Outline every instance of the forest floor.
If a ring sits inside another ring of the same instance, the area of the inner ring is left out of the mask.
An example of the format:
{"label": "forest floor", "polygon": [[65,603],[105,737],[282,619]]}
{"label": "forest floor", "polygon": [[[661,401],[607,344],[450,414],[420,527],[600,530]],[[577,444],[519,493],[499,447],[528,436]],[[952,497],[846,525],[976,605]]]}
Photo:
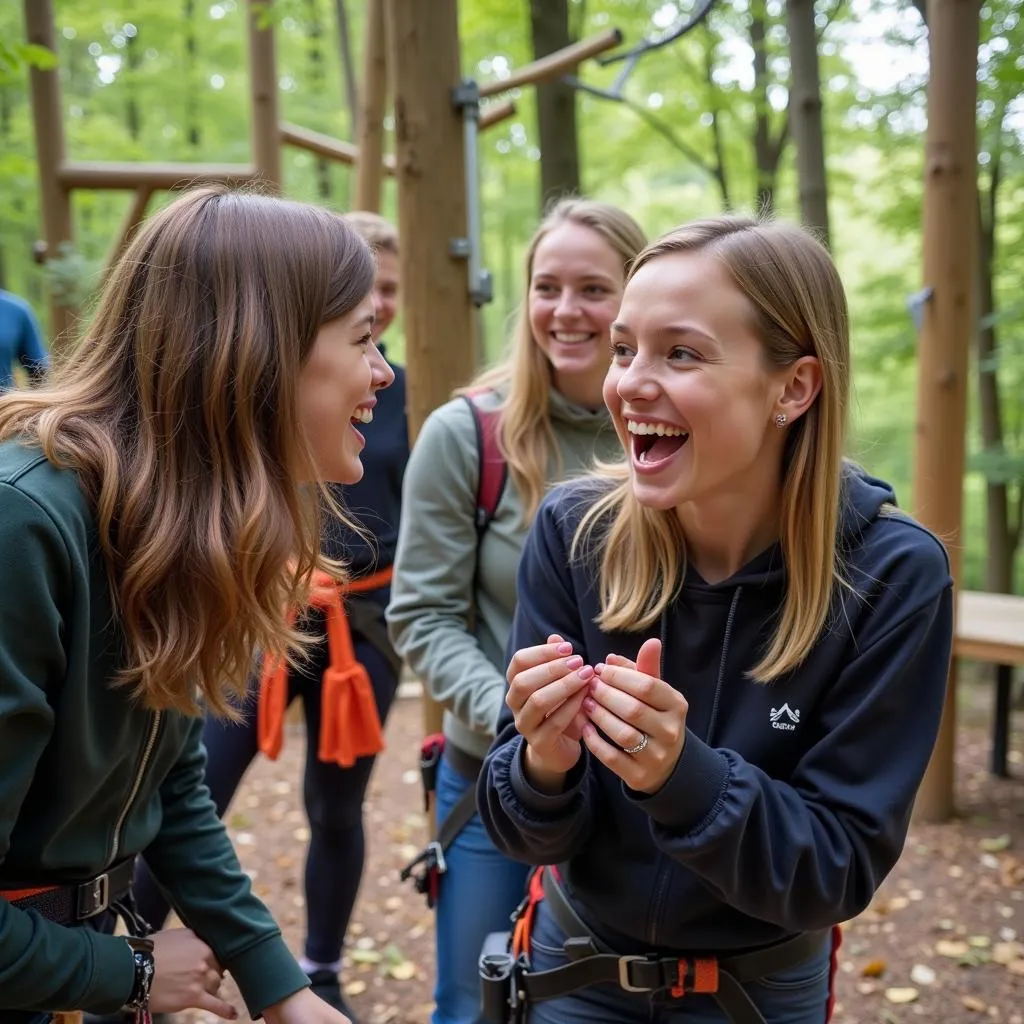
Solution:
{"label": "forest floor", "polygon": [[[977,684],[963,689],[957,760],[957,819],[944,825],[913,824],[902,858],[868,909],[844,928],[834,1024],[908,1024],[921,1020],[942,1024],[964,1021],[1024,1024],[1024,713],[1016,712],[1010,780],[989,776],[991,686]],[[431,1010],[434,966],[432,915],[410,885],[398,882],[399,869],[421,846],[427,831],[416,760],[422,726],[418,699],[398,699],[387,724],[387,749],[378,761],[367,798],[367,866],[349,938],[343,975],[350,1002],[362,1024],[426,1024]],[[292,723],[279,761],[259,760],[252,768],[229,811],[228,825],[244,867],[280,922],[290,946],[299,953],[305,924],[301,877],[307,832],[300,796],[304,736],[301,726]],[[183,1018],[193,1024],[207,1024],[216,1018],[200,1012]],[[223,991],[243,1008],[230,982]]]}

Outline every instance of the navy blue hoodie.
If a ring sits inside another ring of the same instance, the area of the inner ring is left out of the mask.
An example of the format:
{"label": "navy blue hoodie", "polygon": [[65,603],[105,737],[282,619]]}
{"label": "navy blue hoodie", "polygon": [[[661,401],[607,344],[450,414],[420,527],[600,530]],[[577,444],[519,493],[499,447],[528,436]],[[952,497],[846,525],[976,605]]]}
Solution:
{"label": "navy blue hoodie", "polygon": [[[658,950],[730,950],[761,946],[796,933],[832,926],[861,912],[902,852],[914,797],[938,732],[952,642],[952,584],[946,552],[933,535],[891,507],[896,502],[889,486],[851,466],[846,469],[841,533],[851,591],[840,590],[826,630],[805,661],[790,677],[765,686],[747,678],[770,637],[784,595],[785,571],[776,545],[726,581],[709,586],[690,568],[678,598],[662,618],[662,677],[684,694],[689,706],[684,750],[669,781],[653,796],[633,791],[584,749],[558,795],[542,795],[525,779],[522,742],[506,707],[478,786],[478,803],[486,829],[498,848],[520,862],[560,865],[577,911],[594,931],[620,953]],[[634,659],[647,633],[603,633],[594,623],[599,611],[592,560],[570,563],[568,552],[582,512],[593,499],[593,482],[577,481],[552,491],[541,507],[520,562],[517,611],[509,651],[540,644],[552,633],[562,635],[590,665],[615,653]]]}

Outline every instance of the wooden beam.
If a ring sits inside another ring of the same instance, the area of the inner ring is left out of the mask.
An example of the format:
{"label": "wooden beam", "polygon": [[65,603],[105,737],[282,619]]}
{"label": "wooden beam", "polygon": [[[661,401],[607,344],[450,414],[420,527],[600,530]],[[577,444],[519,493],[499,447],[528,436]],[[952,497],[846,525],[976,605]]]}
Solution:
{"label": "wooden beam", "polygon": [[[916,518],[947,541],[954,579],[960,583],[966,404],[970,350],[974,329],[974,284],[977,267],[976,114],[980,0],[928,0],[930,71],[927,96],[928,118],[925,141],[923,224],[923,283],[934,291],[925,308],[919,343],[916,441],[914,459],[914,501]],[[941,730],[914,810],[919,818],[929,821],[946,821],[954,812],[956,668],[951,669]]]}
{"label": "wooden beam", "polygon": [[[59,171],[65,159],[65,141],[58,67],[44,70],[33,65],[30,69],[30,85],[41,208],[47,260],[60,258],[62,246],[74,244],[70,193],[65,184],[60,180]],[[24,15],[28,42],[58,55],[52,0],[24,0]],[[66,300],[50,288],[50,324],[52,356],[56,362],[73,341],[73,325],[77,310],[65,304]]]}
{"label": "wooden beam", "polygon": [[[288,123],[281,123],[280,128],[280,135],[282,142],[350,166],[357,165],[359,158],[359,148],[353,144],[328,135]],[[394,175],[395,163],[393,156],[385,155],[382,162],[382,169],[385,174]]]}
{"label": "wooden beam", "polygon": [[153,189],[146,185],[138,187],[134,193],[117,236],[117,240],[106,258],[103,276],[105,281],[110,271],[127,248],[144,218],[146,209],[153,194]]}
{"label": "wooden beam", "polygon": [[385,26],[385,0],[366,0],[363,58],[363,74],[357,130],[358,151],[353,209],[379,212],[381,203],[384,120],[387,92],[387,46]]}
{"label": "wooden beam", "polygon": [[478,127],[481,131],[505,120],[515,115],[517,109],[515,103],[507,99],[494,102],[482,107]]}
{"label": "wooden beam", "polygon": [[278,127],[278,92],[274,35],[273,25],[269,18],[274,0],[247,0],[250,72],[251,129],[253,159],[259,180],[268,191],[279,192],[282,184],[281,151]]}
{"label": "wooden beam", "polygon": [[484,98],[497,95],[522,86],[536,83],[558,77],[572,70],[584,61],[619,45],[622,41],[622,33],[617,29],[609,29],[604,32],[580,41],[521,67],[507,78],[480,84],[480,96]]}
{"label": "wooden beam", "polygon": [[57,178],[65,190],[78,188],[104,190],[135,190],[146,187],[153,191],[168,190],[203,182],[217,182],[229,184],[244,184],[258,178],[255,167],[240,165],[221,165],[213,164],[73,162],[62,165]]}
{"label": "wooden beam", "polygon": [[[451,255],[451,240],[467,236],[466,184],[462,117],[453,105],[452,94],[460,79],[457,0],[432,0],[429,17],[424,16],[422,0],[388,0],[390,60],[394,83],[400,260],[405,337],[410,437],[414,438],[431,411],[448,400],[454,387],[467,382],[476,368],[473,311],[469,293],[466,261]],[[440,728],[441,708],[424,696],[424,725],[429,733]]]}

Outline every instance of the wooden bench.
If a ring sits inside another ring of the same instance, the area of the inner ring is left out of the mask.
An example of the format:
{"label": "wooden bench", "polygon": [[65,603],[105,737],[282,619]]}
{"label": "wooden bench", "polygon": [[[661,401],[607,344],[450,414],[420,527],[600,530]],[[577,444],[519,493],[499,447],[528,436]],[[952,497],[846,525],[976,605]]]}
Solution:
{"label": "wooden bench", "polygon": [[959,593],[954,653],[956,657],[989,663],[997,665],[991,772],[997,776],[1008,777],[1007,761],[1014,666],[1024,665],[1024,597],[1018,596],[965,591]]}

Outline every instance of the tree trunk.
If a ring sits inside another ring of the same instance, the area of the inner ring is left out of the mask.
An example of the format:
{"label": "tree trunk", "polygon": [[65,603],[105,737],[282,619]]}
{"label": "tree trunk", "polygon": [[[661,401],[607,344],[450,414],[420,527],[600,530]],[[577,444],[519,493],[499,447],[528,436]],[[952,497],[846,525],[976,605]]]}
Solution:
{"label": "tree trunk", "polygon": [[199,150],[201,139],[201,131],[199,121],[198,83],[197,78],[198,70],[197,65],[198,45],[195,21],[195,0],[184,0],[183,11],[183,18],[185,25],[185,122],[188,145],[193,153]]}
{"label": "tree trunk", "polygon": [[365,17],[363,51],[363,71],[357,123],[357,140],[359,155],[356,167],[354,209],[376,212],[380,211],[383,181],[382,164],[384,148],[384,120],[390,77],[393,81],[398,72],[394,65],[395,54],[388,54],[388,19],[385,9],[385,0],[368,0],[364,5]]}
{"label": "tree trunk", "polygon": [[[320,97],[324,95],[325,81],[324,56],[322,46],[324,30],[320,15],[320,7],[319,0],[306,0],[307,6],[306,32],[307,40],[307,57],[309,65],[309,80],[313,96]],[[329,161],[323,157],[318,157],[316,162],[317,194],[322,201],[328,201],[332,193],[331,170]]]}
{"label": "tree trunk", "polygon": [[[934,290],[925,307],[919,338],[913,486],[914,514],[929,529],[947,539],[951,573],[958,587],[961,583],[966,397],[969,380],[969,351],[977,323],[974,312],[978,258],[974,248],[977,243],[977,62],[981,0],[929,0],[929,70],[924,165],[923,240],[923,282]],[[951,667],[941,724],[928,768],[917,795],[914,812],[920,821],[947,821],[954,811],[956,724],[956,662]]]}
{"label": "tree trunk", "polygon": [[[387,63],[393,72],[395,128],[403,318],[405,327],[409,433],[413,441],[429,412],[449,399],[452,389],[467,382],[475,370],[474,316],[468,288],[465,262],[451,253],[450,239],[466,237],[467,220],[463,125],[452,103],[452,91],[461,79],[457,0],[430,0],[430,17],[424,17],[422,0],[388,0],[390,31]],[[424,695],[424,726],[427,734],[441,729],[441,707]]]}
{"label": "tree trunk", "polygon": [[732,207],[726,170],[724,145],[720,115],[720,93],[714,82],[713,78],[716,49],[714,38],[705,28],[705,44],[704,48],[705,64],[705,80],[707,87],[708,106],[711,119],[711,130],[713,142],[714,163],[711,169],[714,178],[718,185],[722,200],[723,209],[727,211]]}
{"label": "tree trunk", "polygon": [[[978,310],[979,326],[977,334],[978,395],[982,450],[987,454],[1004,455],[1005,446],[998,372],[998,347],[994,282],[998,193],[1001,182],[1001,150],[998,144],[992,149],[988,190],[979,189]],[[986,486],[986,590],[996,593],[1013,593],[1014,560],[1019,539],[1018,525],[1012,521],[1008,482],[1004,479],[988,479]],[[994,121],[1001,132],[1004,112]]]}
{"label": "tree trunk", "polygon": [[[561,196],[580,192],[580,177],[576,107],[576,90],[571,86],[557,79],[536,85],[541,180],[540,185],[541,208]],[[570,44],[568,0],[530,0],[531,31],[534,59],[539,59]]]}
{"label": "tree trunk", "polygon": [[356,139],[359,105],[357,74],[354,61],[350,28],[346,4],[346,0],[335,0],[336,19],[338,28],[340,55],[346,102],[349,114],[349,139]]}
{"label": "tree trunk", "polygon": [[817,35],[815,24],[814,0],[787,0],[787,18],[791,72],[790,108],[795,146],[801,217],[803,224],[812,230],[830,248],[827,187]]}
{"label": "tree trunk", "polygon": [[126,125],[129,136],[134,142],[139,142],[141,134],[141,113],[137,97],[137,72],[142,62],[138,39],[138,31],[126,37],[125,50],[125,64],[128,71],[128,95],[125,112],[126,118]]}
{"label": "tree trunk", "polygon": [[755,159],[756,191],[756,209],[767,217],[775,212],[775,193],[780,159],[788,133],[788,114],[777,134],[773,136],[770,103],[768,97],[769,76],[767,45],[767,18],[763,3],[755,6],[750,15],[749,36],[753,54],[755,122],[753,142]]}

